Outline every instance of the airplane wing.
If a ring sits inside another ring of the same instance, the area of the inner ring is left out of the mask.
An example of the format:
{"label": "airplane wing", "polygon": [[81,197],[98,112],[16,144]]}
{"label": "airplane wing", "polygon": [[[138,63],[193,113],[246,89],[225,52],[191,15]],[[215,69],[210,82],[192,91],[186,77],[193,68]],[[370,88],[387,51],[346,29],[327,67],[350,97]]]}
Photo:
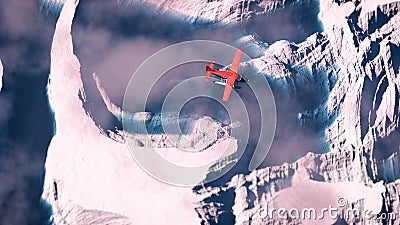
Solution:
{"label": "airplane wing", "polygon": [[239,48],[236,52],[236,53],[231,66],[230,69],[232,71],[236,73],[238,73],[239,63],[240,65],[240,60],[242,52],[241,48],[240,50]]}
{"label": "airplane wing", "polygon": [[213,71],[214,67],[214,62],[210,62],[210,66],[206,66],[206,79],[207,83],[209,81]]}
{"label": "airplane wing", "polygon": [[230,95],[235,82],[235,78],[233,77],[229,77],[227,80],[227,82],[225,88],[223,97],[223,101],[228,101]]}

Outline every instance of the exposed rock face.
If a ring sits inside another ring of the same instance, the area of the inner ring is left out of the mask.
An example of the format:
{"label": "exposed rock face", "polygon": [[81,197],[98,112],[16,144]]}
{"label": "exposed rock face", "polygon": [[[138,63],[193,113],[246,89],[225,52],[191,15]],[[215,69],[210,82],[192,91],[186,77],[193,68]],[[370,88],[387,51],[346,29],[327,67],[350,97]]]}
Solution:
{"label": "exposed rock face", "polygon": [[[378,7],[372,13],[362,9],[363,3],[356,6],[351,1],[341,6],[333,2],[321,1],[321,18],[326,30],[322,33],[310,36],[307,41],[297,45],[282,41],[276,43],[266,50],[265,56],[252,60],[262,73],[271,77],[272,85],[284,88],[281,92],[286,93],[288,97],[303,95],[308,84],[316,93],[320,93],[325,99],[319,101],[327,106],[321,106],[322,120],[326,115],[327,122],[334,122],[326,132],[328,141],[332,143],[332,150],[349,149],[365,147],[368,154],[372,154],[372,150],[377,147],[379,140],[389,136],[399,125],[398,114],[399,110],[398,97],[398,68],[395,64],[398,42],[398,17],[396,13],[397,3],[391,3]],[[374,13],[384,16],[388,21],[373,30],[364,24],[372,24],[375,19]],[[398,151],[396,144],[393,150]]]}
{"label": "exposed rock face", "polygon": [[190,21],[195,23],[198,22],[204,22],[208,21],[213,22],[231,23],[246,20],[253,16],[279,12],[287,8],[298,8],[307,7],[311,5],[317,6],[319,2],[312,0],[300,0],[296,1],[274,0],[253,0],[233,1],[229,0],[225,1],[215,0],[192,0],[190,3],[177,0],[170,1],[143,0],[143,2],[149,2],[155,4],[158,8],[167,12],[174,11],[187,16]]}
{"label": "exposed rock face", "polygon": [[179,124],[182,124],[182,135],[174,134],[164,134],[163,127],[168,126],[168,123],[162,123],[161,115],[157,114],[150,117],[146,123],[148,134],[131,134],[124,132],[123,135],[126,138],[133,138],[137,143],[138,147],[165,148],[175,148],[190,149],[200,151],[204,150],[216,143],[218,141],[224,138],[229,138],[230,129],[230,125],[224,125],[215,121],[211,118],[198,116],[182,117],[171,115],[166,118],[167,122],[175,123],[177,120]]}
{"label": "exposed rock face", "polygon": [[399,193],[400,185],[399,180],[394,181],[396,182],[388,183],[386,186],[386,190],[383,197],[384,199],[384,204],[382,208],[382,212],[387,212],[396,213],[396,218],[387,220],[390,221],[394,224],[398,223],[399,219],[398,218],[398,213],[400,210],[400,202]]}
{"label": "exposed rock face", "polygon": [[[387,157],[390,153],[398,150],[399,143],[391,142],[389,147],[394,149],[380,149],[379,143],[389,139],[391,133],[395,133],[399,123],[398,115],[399,111],[399,97],[398,93],[399,85],[398,72],[395,63],[396,53],[395,46],[399,46],[398,34],[399,17],[394,9],[398,7],[398,3],[390,3],[383,5],[369,5],[368,9],[363,9],[369,4],[365,3],[357,4],[350,1],[340,7],[334,4],[321,4],[321,10],[338,10],[343,7],[349,9],[345,18],[336,17],[327,21],[340,20],[344,22],[330,25],[326,32],[331,44],[336,64],[340,70],[338,72],[338,81],[330,96],[328,107],[331,113],[338,115],[336,121],[327,131],[328,139],[337,147],[348,148],[352,145],[356,147],[364,147],[366,153],[372,155],[376,152],[386,152],[379,157]],[[385,17],[387,21],[377,19],[376,14]],[[373,23],[378,20],[382,24]]]}
{"label": "exposed rock face", "polygon": [[[205,221],[210,224],[221,220],[221,216],[228,213],[225,209],[234,208],[233,213],[238,224],[246,224],[252,221],[256,224],[285,224],[289,222],[282,221],[276,218],[268,221],[259,218],[258,212],[263,208],[272,208],[278,204],[276,198],[280,195],[280,191],[293,187],[295,183],[294,179],[300,179],[300,181],[305,183],[311,180],[319,182],[335,183],[353,181],[369,187],[372,183],[368,176],[366,169],[366,158],[358,151],[344,151],[342,152],[329,153],[321,155],[310,153],[292,164],[284,164],[280,166],[269,167],[255,171],[248,175],[236,175],[225,187],[212,187],[206,188],[198,187],[194,189],[198,194],[204,195],[208,193],[215,193],[200,202],[197,211],[203,219]],[[218,202],[219,199],[227,199],[230,198],[235,199],[232,205],[214,205],[206,204],[206,202]],[[302,222],[298,219],[294,224]]]}
{"label": "exposed rock face", "polygon": [[[164,0],[160,1],[156,0],[127,0],[117,2],[125,3],[129,5],[138,5],[141,3],[150,3],[150,5],[156,6],[156,11],[159,13],[177,13],[184,16],[192,23],[214,22],[231,23],[246,20],[253,16],[279,12],[287,8],[299,8],[313,6],[318,6],[318,1],[314,0],[292,0],[288,1],[284,0],[243,0],[239,1],[227,0],[196,0],[184,1],[176,0],[168,1]],[[42,0],[42,7],[52,10],[59,10],[59,6],[63,4],[66,0]]]}

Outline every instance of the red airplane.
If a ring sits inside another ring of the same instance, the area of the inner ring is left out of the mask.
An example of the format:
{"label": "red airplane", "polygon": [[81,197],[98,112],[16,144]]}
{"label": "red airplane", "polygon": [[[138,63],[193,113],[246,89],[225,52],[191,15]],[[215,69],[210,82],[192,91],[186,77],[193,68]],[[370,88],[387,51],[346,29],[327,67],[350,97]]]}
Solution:
{"label": "red airplane", "polygon": [[243,50],[239,49],[236,52],[236,53],[229,71],[219,70],[214,70],[214,62],[210,62],[210,66],[206,66],[206,81],[208,82],[210,79],[211,75],[214,75],[218,77],[222,78],[226,80],[226,82],[214,82],[217,84],[225,85],[224,95],[222,100],[224,101],[228,101],[232,88],[239,88],[234,86],[235,81],[239,82],[245,80],[238,74],[238,70],[242,51]]}

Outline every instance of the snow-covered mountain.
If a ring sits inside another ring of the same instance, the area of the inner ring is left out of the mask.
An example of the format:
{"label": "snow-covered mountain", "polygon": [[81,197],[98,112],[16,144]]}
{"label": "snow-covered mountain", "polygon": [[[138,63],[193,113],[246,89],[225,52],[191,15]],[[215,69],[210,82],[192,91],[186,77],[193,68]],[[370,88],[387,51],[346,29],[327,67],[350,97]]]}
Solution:
{"label": "snow-covered mountain", "polygon": [[[234,0],[206,0],[208,1],[198,0],[182,1],[178,0],[164,1],[154,0],[126,0],[124,1],[118,0],[119,3],[136,6],[138,5],[145,6],[149,3],[147,6],[156,6],[146,8],[146,10],[152,9],[159,13],[176,13],[192,23],[212,22],[223,23],[230,23],[245,20],[253,16],[280,12],[287,8],[305,8],[309,6],[318,6],[318,1],[314,0],[299,0],[295,1],[275,0],[244,0],[240,1]],[[67,0],[41,0],[42,7],[48,9],[58,11],[60,7]]]}
{"label": "snow-covered mountain", "polygon": [[[275,14],[290,8],[300,8],[312,5],[319,7],[319,18],[325,31],[310,35],[305,41],[298,44],[283,40],[270,45],[251,38],[243,38],[239,41],[256,46],[261,55],[247,62],[259,69],[259,76],[266,76],[273,90],[279,93],[285,104],[290,104],[294,99],[314,95],[314,103],[302,108],[296,108],[287,115],[299,118],[301,124],[313,124],[317,132],[324,134],[325,154],[309,153],[293,162],[258,169],[247,174],[237,174],[224,184],[217,186],[199,184],[191,190],[171,186],[155,181],[132,162],[124,142],[125,133],[111,132],[107,136],[102,129],[97,127],[82,105],[85,96],[79,69],[81,65],[73,52],[71,28],[77,1],[68,0],[57,4],[64,4],[57,25],[53,42],[51,72],[48,85],[50,102],[55,114],[56,133],[50,145],[46,162],[46,175],[43,198],[53,206],[53,219],[56,224],[146,224],[225,224],[233,221],[237,224],[331,224],[339,219],[327,217],[316,221],[298,218],[268,218],[262,214],[271,208],[303,209],[312,207],[318,212],[329,206],[345,209],[361,210],[368,209],[372,214],[385,213],[396,213],[397,217],[387,221],[364,218],[345,217],[344,221],[350,224],[398,224],[400,207],[399,134],[399,103],[400,17],[398,13],[400,2],[387,0],[381,1],[332,0],[310,1],[229,1],[149,1],[160,12],[180,14],[191,23],[221,23],[226,24],[241,23],[254,16]],[[204,140],[195,137],[209,135],[206,143],[199,143],[207,147],[222,148],[227,146],[230,138],[226,127],[210,118],[192,117],[185,123],[192,128],[199,124],[206,123],[205,130],[194,129],[194,142]],[[109,111],[117,117],[121,115],[120,108],[111,102],[97,80],[97,85]],[[170,144],[159,134],[150,145],[159,149],[177,147]],[[144,113],[152,126],[157,131],[158,116]],[[145,146],[140,136],[135,135],[139,147]],[[46,1],[46,7],[53,7],[54,1]],[[138,2],[128,1],[134,5]]]}
{"label": "snow-covered mountain", "polygon": [[[261,169],[246,176],[237,175],[224,188],[216,187],[215,195],[205,199],[197,210],[201,214],[204,221],[215,221],[229,213],[227,209],[234,207],[233,215],[239,224],[270,224],[281,223],[297,224],[305,221],[291,220],[262,220],[257,213],[264,207],[269,208],[280,206],[302,208],[318,205],[312,198],[314,191],[323,196],[336,195],[344,197],[353,203],[347,207],[370,209],[374,205],[378,212],[389,212],[398,213],[398,180],[399,123],[399,93],[398,64],[399,28],[398,2],[390,1],[381,2],[369,1],[321,1],[319,17],[325,28],[324,32],[312,35],[304,43],[294,44],[284,41],[275,43],[266,50],[265,56],[252,60],[263,73],[270,76],[272,85],[283,89],[288,98],[303,94],[308,81],[320,93],[328,92],[326,103],[319,106],[307,119],[332,124],[325,130],[330,152],[322,155],[311,153],[292,164]],[[381,224],[385,221],[348,218],[347,223],[366,224]],[[373,204],[368,207],[366,203],[373,194],[361,194],[363,187],[372,187],[375,191]],[[236,200],[229,205],[206,204],[234,196]],[[303,197],[289,199],[284,195],[295,193]],[[327,206],[334,203],[329,201],[322,205]],[[388,220],[395,224],[397,220]]]}

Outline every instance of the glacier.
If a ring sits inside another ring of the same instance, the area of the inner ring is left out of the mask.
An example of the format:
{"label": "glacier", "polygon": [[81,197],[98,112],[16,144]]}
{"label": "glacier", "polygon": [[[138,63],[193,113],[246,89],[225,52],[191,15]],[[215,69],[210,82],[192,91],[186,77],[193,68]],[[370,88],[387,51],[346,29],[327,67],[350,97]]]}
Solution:
{"label": "glacier", "polygon": [[[364,218],[343,218],[349,224],[398,224],[400,207],[399,132],[399,100],[400,18],[398,11],[400,3],[392,0],[378,1],[335,0],[261,1],[178,1],[143,1],[155,5],[159,13],[180,13],[190,23],[235,24],[257,15],[274,14],[286,9],[316,4],[320,7],[318,16],[325,30],[312,34],[304,42],[298,43],[283,40],[268,44],[253,36],[242,36],[237,42],[250,46],[258,55],[248,63],[258,68],[261,74],[267,77],[273,90],[283,99],[282,104],[292,104],[295,98],[302,98],[310,93],[317,93],[314,104],[296,108],[287,115],[299,120],[299,126],[313,125],[326,144],[321,146],[326,153],[310,153],[281,164],[259,168],[249,173],[238,173],[222,185],[205,185],[201,183],[192,190],[173,187],[154,180],[133,163],[124,142],[127,134],[111,131],[105,134],[85,111],[78,96],[84,96],[79,59],[74,55],[71,28],[77,1],[46,1],[46,3],[64,4],[56,27],[51,54],[51,73],[49,77],[48,94],[51,106],[54,111],[56,131],[48,150],[43,198],[53,206],[52,220],[57,224],[216,224],[220,223],[251,224],[316,224],[313,220],[264,218],[259,213],[266,208],[303,208],[314,207],[319,210],[330,205],[337,205],[337,198],[342,197],[348,201],[344,208],[372,210],[374,214],[383,213],[396,213],[397,217],[387,220],[371,220]],[[97,87],[109,111],[118,118],[122,115],[121,109],[109,99],[98,78],[94,75]],[[210,136],[213,148],[219,149],[228,144],[229,137]],[[218,130],[223,127],[210,118],[189,118],[191,124],[197,122],[211,124]],[[156,143],[147,143],[163,150],[177,147],[157,141],[163,139],[159,133]],[[275,148],[289,152],[295,150],[290,144],[282,143]],[[317,224],[333,224],[335,219],[325,218]],[[142,112],[146,117],[153,118],[148,112]],[[139,146],[144,145],[137,136]],[[127,1],[134,6],[137,1]]]}
{"label": "glacier", "polygon": [[3,87],[3,65],[1,61],[0,59],[0,93]]}
{"label": "glacier", "polygon": [[[79,61],[73,53],[73,46],[70,31],[77,1],[66,1],[57,24],[51,54],[51,73],[49,78],[48,93],[51,106],[54,112],[56,127],[56,133],[50,144],[46,164],[46,175],[43,196],[53,207],[54,212],[52,219],[55,224],[75,224],[79,222],[76,218],[85,218],[80,224],[87,224],[91,221],[96,224],[100,221],[107,223],[117,223],[127,217],[136,223],[164,223],[175,224],[182,220],[169,211],[170,207],[176,209],[188,224],[199,223],[196,213],[190,209],[196,197],[190,190],[171,186],[159,182],[150,177],[133,163],[126,146],[104,136],[86,114],[78,97],[78,93],[83,92],[79,69],[80,69]],[[106,215],[98,216],[86,216],[89,212],[110,212]],[[153,207],[156,205],[168,205],[168,207]],[[130,189],[141,186],[138,190]],[[99,217],[110,219],[105,221]],[[131,183],[125,186],[126,182]],[[104,201],[103,197],[109,200]]]}

